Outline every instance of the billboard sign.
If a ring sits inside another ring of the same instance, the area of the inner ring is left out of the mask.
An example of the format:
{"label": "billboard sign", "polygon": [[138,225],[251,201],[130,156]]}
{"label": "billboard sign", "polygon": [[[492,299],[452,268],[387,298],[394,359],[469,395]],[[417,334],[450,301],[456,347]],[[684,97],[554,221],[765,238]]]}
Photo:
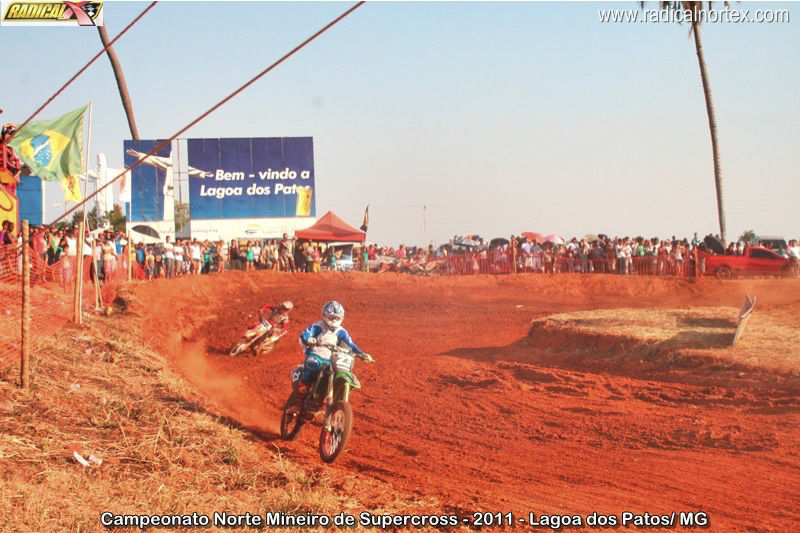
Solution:
{"label": "billboard sign", "polygon": [[204,171],[189,174],[190,214],[192,221],[203,220],[315,217],[313,141],[312,137],[288,137],[284,138],[249,138],[187,139],[188,167]]}
{"label": "billboard sign", "polygon": [[[165,219],[165,210],[168,206],[167,197],[174,198],[171,168],[171,146],[168,144],[158,152],[131,171],[131,198],[130,205],[127,215],[128,220],[133,222],[152,221],[160,221]],[[124,158],[125,166],[129,167],[150,151],[163,142],[163,140],[124,140]],[[157,165],[161,160],[170,161],[169,165]]]}
{"label": "billboard sign", "polygon": [[[130,202],[126,204],[126,219],[130,222],[149,227],[159,235],[158,240],[170,235],[174,239],[175,229],[174,206],[175,201],[172,152],[174,143],[168,143],[156,153],[144,159],[142,163],[130,172]],[[124,140],[124,166],[129,167],[163,142],[162,140]]]}
{"label": "billboard sign", "polygon": [[44,192],[43,181],[37,176],[30,175],[28,176],[22,176],[16,190],[16,194],[19,201],[19,216],[20,220],[28,220],[31,225],[40,225],[45,223],[44,210]]}

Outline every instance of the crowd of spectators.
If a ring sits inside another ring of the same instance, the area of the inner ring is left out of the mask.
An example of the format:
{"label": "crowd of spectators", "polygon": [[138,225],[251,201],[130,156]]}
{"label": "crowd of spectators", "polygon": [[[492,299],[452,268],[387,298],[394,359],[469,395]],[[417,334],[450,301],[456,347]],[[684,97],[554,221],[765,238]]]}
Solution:
{"label": "crowd of spectators", "polygon": [[[137,243],[129,247],[124,233],[110,230],[85,232],[83,254],[87,259],[89,276],[101,282],[111,278],[119,269],[127,269],[127,261],[139,266],[145,279],[165,278],[222,272],[227,268],[248,271],[257,269],[290,272],[320,272],[326,270],[355,270],[379,272],[390,270],[441,274],[518,273],[598,273],[661,275],[701,275],[705,273],[705,257],[711,252],[695,232],[692,239],[595,236],[566,240],[555,238],[546,240],[524,235],[484,242],[480,237],[456,238],[438,247],[360,245],[329,245],[325,243],[295,240],[284,233],[281,239],[235,239],[228,241],[165,238],[163,242],[153,244]],[[52,278],[67,283],[73,279],[78,246],[77,228],[36,226],[31,231],[31,247],[38,261],[52,267]],[[788,258],[796,273],[800,262],[800,246],[795,238],[784,247],[774,251]],[[12,223],[3,222],[0,241],[6,245],[19,243],[20,237],[14,237]],[[724,252],[729,255],[742,254],[745,242],[731,242]],[[13,265],[4,263],[3,270],[13,270]]]}

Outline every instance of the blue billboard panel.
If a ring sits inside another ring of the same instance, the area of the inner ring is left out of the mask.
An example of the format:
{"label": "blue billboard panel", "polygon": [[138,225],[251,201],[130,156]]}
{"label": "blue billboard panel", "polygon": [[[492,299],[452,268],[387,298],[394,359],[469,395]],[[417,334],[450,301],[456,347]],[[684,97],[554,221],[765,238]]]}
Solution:
{"label": "blue billboard panel", "polygon": [[[171,145],[169,142],[153,156],[131,171],[131,201],[126,212],[127,220],[132,221],[157,221],[164,220],[166,197],[173,198],[171,168]],[[162,140],[124,140],[124,163],[127,168],[164,141]]]}
{"label": "blue billboard panel", "polygon": [[[277,217],[315,216],[313,137],[289,137],[285,138],[237,138],[215,139],[187,139],[189,174],[190,214],[192,219],[231,219]],[[310,209],[307,203],[298,202],[298,194],[304,199],[310,194]]]}
{"label": "blue billboard panel", "polygon": [[28,176],[22,176],[16,191],[19,203],[19,220],[28,220],[31,225],[40,225],[44,224],[43,215],[43,181],[37,176],[30,175]]}

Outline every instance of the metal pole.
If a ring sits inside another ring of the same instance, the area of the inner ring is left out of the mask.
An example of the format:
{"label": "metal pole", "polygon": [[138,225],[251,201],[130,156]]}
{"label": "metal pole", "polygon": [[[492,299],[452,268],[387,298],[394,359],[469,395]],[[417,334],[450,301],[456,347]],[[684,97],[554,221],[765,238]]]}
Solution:
{"label": "metal pole", "polygon": [[102,296],[100,291],[99,278],[99,271],[98,264],[96,258],[96,244],[97,236],[92,241],[92,262],[94,273],[95,302],[95,309],[102,309]]}
{"label": "metal pole", "polygon": [[[83,215],[78,227],[77,242],[77,251],[75,269],[75,283],[74,298],[73,321],[76,324],[82,324],[82,306],[83,258],[84,236],[84,229],[86,224],[88,204],[84,204]],[[89,115],[87,135],[86,152],[84,155],[84,172],[85,178],[83,190],[83,195],[85,199],[88,190],[89,172],[89,161],[91,145],[93,106],[91,100],[89,103]]]}
{"label": "metal pole", "polygon": [[132,246],[130,228],[126,221],[127,244],[125,249],[125,253],[127,254],[125,259],[127,263],[127,278],[130,282],[132,278],[132,263],[131,256]]}
{"label": "metal pole", "polygon": [[423,205],[423,216],[424,236],[425,240],[424,245],[426,248],[428,245],[428,235],[427,226],[426,211],[426,207],[427,206]]}
{"label": "metal pole", "polygon": [[73,320],[74,324],[81,324],[82,322],[81,304],[82,290],[83,252],[83,242],[84,222],[82,219],[79,224],[75,273],[76,276],[75,281],[74,297]]}
{"label": "metal pole", "polygon": [[29,225],[27,220],[22,220],[22,227],[22,287],[21,335],[21,363],[20,367],[21,377],[21,388],[27,390],[30,385],[30,371],[29,367],[30,347],[30,324],[31,320],[30,313],[31,309],[30,302],[30,284]]}

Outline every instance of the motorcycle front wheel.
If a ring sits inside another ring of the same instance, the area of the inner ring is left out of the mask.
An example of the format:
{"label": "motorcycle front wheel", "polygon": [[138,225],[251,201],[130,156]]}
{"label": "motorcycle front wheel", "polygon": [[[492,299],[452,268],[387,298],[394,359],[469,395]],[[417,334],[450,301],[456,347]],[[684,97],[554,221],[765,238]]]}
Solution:
{"label": "motorcycle front wheel", "polygon": [[236,342],[229,351],[229,355],[236,356],[240,354],[246,350],[249,344],[248,339],[244,338]]}
{"label": "motorcycle front wheel", "polygon": [[288,399],[283,411],[280,425],[281,439],[289,441],[294,440],[297,436],[304,423],[304,421],[301,416],[301,410],[299,405],[294,400],[294,394]]}
{"label": "motorcycle front wheel", "polygon": [[352,428],[352,423],[353,417],[350,405],[344,401],[340,401],[335,404],[330,415],[330,431],[323,427],[320,437],[319,450],[321,458],[325,463],[332,463],[346,447]]}

